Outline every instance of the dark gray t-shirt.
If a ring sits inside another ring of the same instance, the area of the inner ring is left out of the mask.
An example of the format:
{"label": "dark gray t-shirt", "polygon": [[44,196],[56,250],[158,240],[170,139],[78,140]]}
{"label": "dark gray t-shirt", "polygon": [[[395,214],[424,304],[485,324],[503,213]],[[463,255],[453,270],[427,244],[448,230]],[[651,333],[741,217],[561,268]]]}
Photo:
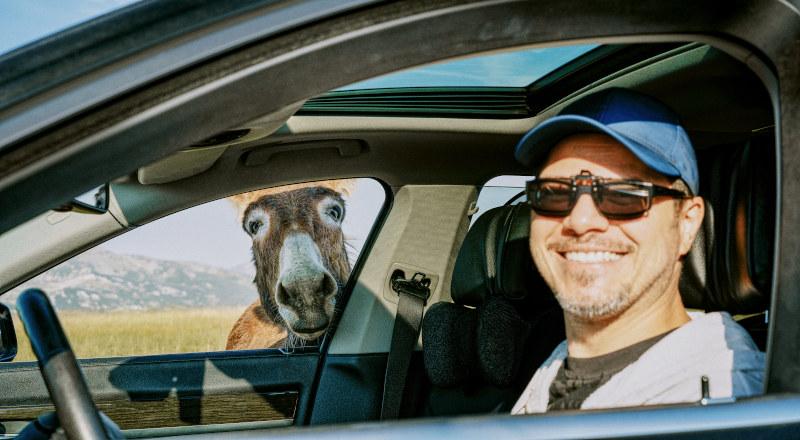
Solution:
{"label": "dark gray t-shirt", "polygon": [[598,388],[604,384],[614,375],[635,361],[651,347],[672,331],[664,333],[616,351],[592,358],[580,358],[568,357],[559,370],[549,390],[550,397],[548,406],[548,410],[579,409],[585,399]]}

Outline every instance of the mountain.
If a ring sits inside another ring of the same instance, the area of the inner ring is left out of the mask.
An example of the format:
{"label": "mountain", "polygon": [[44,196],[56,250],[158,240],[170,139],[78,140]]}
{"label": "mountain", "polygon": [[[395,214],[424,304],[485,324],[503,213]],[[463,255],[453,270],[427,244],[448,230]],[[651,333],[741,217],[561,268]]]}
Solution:
{"label": "mountain", "polygon": [[227,270],[234,273],[245,275],[248,279],[253,280],[256,272],[254,263],[252,261],[250,262],[242,263],[228,268]]}
{"label": "mountain", "polygon": [[5,304],[13,304],[19,294],[27,288],[36,287],[46,292],[57,309],[79,309],[100,310],[133,309],[138,310],[183,307],[242,306],[252,303],[257,297],[252,274],[248,274],[244,267],[227,270],[195,263],[161,260],[140,256],[118,254],[103,249],[95,248],[71,259],[26,282],[0,297]]}

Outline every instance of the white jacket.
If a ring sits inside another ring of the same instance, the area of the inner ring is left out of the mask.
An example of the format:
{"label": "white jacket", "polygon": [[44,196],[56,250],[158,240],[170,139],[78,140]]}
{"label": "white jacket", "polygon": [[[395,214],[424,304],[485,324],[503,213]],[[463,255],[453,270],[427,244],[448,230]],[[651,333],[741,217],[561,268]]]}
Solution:
{"label": "white jacket", "polygon": [[[692,320],[661,339],[634,362],[626,367],[593,392],[581,405],[581,409],[623,407],[658,404],[696,402],[701,399],[701,377],[708,376],[710,398],[741,397],[763,393],[764,354],[760,352],[746,331],[725,312],[706,313],[693,316]],[[512,410],[512,414],[538,413],[547,411],[550,387],[567,355],[567,342],[563,341],[538,369]]]}

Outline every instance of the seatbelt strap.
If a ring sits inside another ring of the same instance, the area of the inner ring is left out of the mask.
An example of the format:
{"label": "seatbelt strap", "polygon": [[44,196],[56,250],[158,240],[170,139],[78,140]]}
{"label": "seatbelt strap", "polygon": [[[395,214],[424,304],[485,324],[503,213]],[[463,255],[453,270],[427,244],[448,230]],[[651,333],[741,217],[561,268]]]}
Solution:
{"label": "seatbelt strap", "polygon": [[398,276],[391,280],[391,287],[399,296],[390,349],[388,356],[381,413],[381,420],[398,419],[411,356],[418,340],[425,304],[430,295],[430,286],[431,280],[422,273],[416,273],[409,281]]}

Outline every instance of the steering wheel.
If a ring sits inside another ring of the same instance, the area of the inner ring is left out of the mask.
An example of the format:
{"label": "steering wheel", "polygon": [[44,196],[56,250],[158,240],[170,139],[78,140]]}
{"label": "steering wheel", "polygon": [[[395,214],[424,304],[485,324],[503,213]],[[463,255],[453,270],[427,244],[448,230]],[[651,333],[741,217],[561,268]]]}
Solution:
{"label": "steering wheel", "polygon": [[[88,388],[62,327],[47,296],[40,289],[28,289],[20,295],[17,301],[17,311],[28,335],[42,375],[55,408],[57,417],[68,438],[73,440],[122,438],[121,433],[116,426],[104,425],[89,392]],[[19,439],[48,438],[54,428],[52,416],[44,415],[20,432]],[[108,427],[111,435],[105,431]]]}

